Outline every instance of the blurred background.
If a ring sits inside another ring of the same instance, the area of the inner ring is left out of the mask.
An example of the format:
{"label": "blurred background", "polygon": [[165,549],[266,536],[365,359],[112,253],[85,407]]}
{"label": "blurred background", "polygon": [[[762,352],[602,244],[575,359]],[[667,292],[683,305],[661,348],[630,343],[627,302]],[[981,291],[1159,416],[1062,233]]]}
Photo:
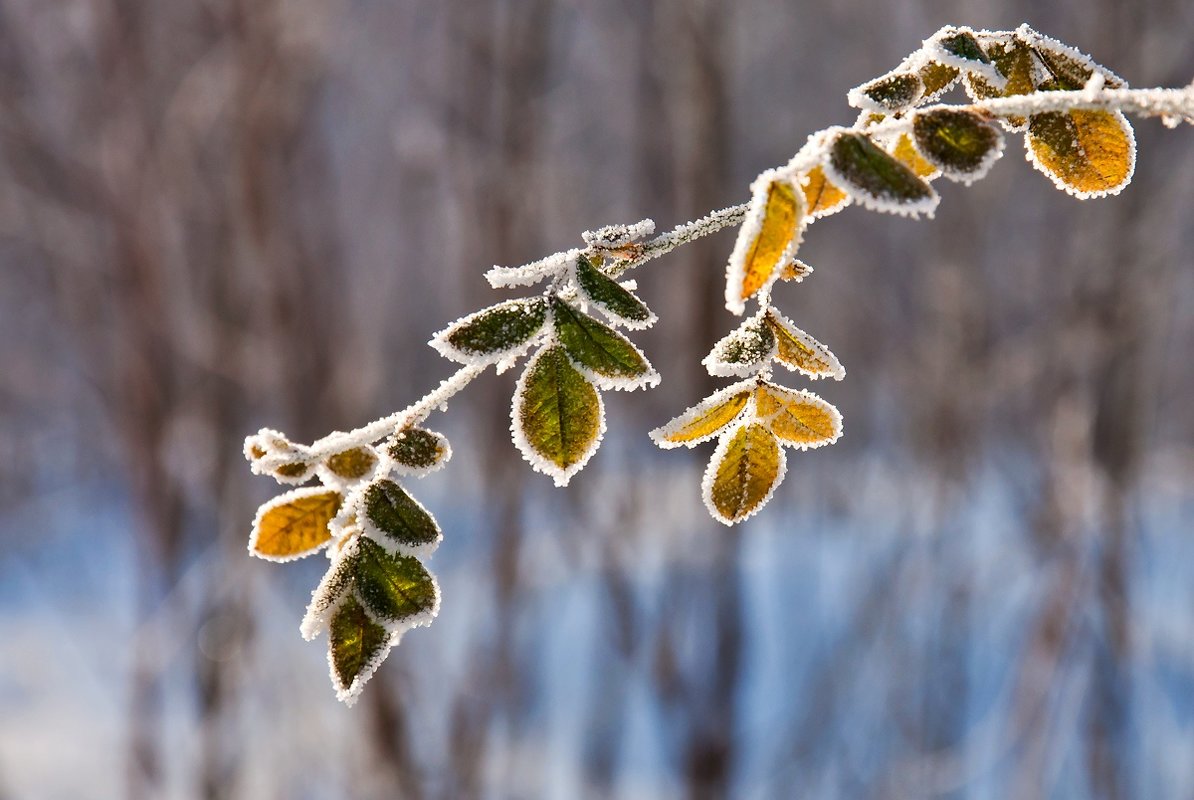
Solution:
{"label": "blurred background", "polygon": [[811,228],[801,254],[816,274],[776,293],[780,308],[842,358],[848,379],[812,387],[844,412],[847,435],[832,449],[790,455],[787,481],[761,516],[731,531],[711,521],[699,501],[699,478],[713,446],[661,453],[645,434],[717,386],[698,361],[735,322],[721,304],[728,231],[645,266],[635,276],[662,323],[636,337],[664,376],[657,391],[606,395],[611,434],[589,468],[559,492],[519,460],[506,431],[514,374],[484,376],[430,424],[452,438],[453,464],[411,487],[444,525],[446,541],[430,562],[445,592],[438,622],[407,635],[351,710],[335,701],[323,641],[303,643],[296,628],[325,559],[279,565],[249,558],[244,548],[256,505],[280,491],[243,462],[242,437],[267,425],[305,442],[409,404],[453,369],[424,344],[447,321],[500,299],[481,274],[579,244],[581,230],[652,216],[661,229],[745,199],[755,173],[788,160],[811,131],[852,120],[846,89],[888,70],[943,23],[1011,29],[1022,21],[1088,52],[1136,86],[1183,86],[1194,77],[1194,6],[1185,0],[955,1],[651,0],[0,0],[0,798],[1194,798],[1194,132],[1141,120],[1136,180],[1120,197],[1078,203],[1029,168],[1017,137],[989,178],[969,189],[945,183],[937,219],[917,222],[850,209]]}

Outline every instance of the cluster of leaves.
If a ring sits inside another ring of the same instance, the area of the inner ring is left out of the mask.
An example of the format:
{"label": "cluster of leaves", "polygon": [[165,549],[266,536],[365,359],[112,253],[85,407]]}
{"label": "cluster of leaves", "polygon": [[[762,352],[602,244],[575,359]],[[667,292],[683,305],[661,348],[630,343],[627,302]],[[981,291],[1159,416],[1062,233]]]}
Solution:
{"label": "cluster of leaves", "polygon": [[[430,343],[444,356],[464,364],[512,364],[516,358],[536,350],[518,381],[511,408],[511,431],[514,442],[531,467],[552,477],[557,486],[564,486],[585,465],[597,449],[605,430],[604,404],[599,390],[630,390],[658,384],[659,376],[639,349],[614,328],[643,329],[653,324],[657,317],[632,291],[633,285],[621,283],[600,270],[606,252],[633,252],[637,230],[607,228],[589,236],[597,243],[587,252],[569,251],[505,281],[527,284],[548,280],[550,285],[541,296],[507,301],[468,316],[437,334]],[[588,313],[589,308],[597,310],[609,324]]]}
{"label": "cluster of leaves", "polygon": [[772,360],[812,378],[845,376],[829,349],[789,323],[770,304],[770,289],[777,280],[800,280],[812,270],[795,258],[807,224],[856,202],[869,209],[912,216],[933,213],[940,198],[931,183],[940,177],[968,184],[984,176],[1004,150],[1004,130],[1024,132],[1029,161],[1062,188],[1084,199],[1118,192],[1132,177],[1135,150],[1131,127],[1121,112],[1096,110],[1047,111],[1021,116],[997,117],[975,109],[930,105],[960,83],[974,100],[1098,86],[1122,86],[1124,82],[1077,51],[1023,27],[1013,32],[992,32],[950,27],[942,29],[893,71],[849,92],[849,102],[863,111],[854,128],[833,127],[814,135],[787,166],[762,173],[753,184],[751,199],[727,269],[726,306],[739,315],[756,298],[761,310],[718,344],[703,363],[715,376],[756,376],[753,393],[742,383],[711,396],[652,434],[660,446],[692,445],[720,433],[719,443],[704,477],[703,496],[712,516],[729,525],[748,518],[766,503],[786,471],[780,443],[807,448],[832,443],[841,436],[841,416],[834,407],[807,391],[796,394],[770,383]]}
{"label": "cluster of leaves", "polygon": [[255,473],[270,475],[282,483],[299,484],[317,476],[320,485],[286,492],[260,507],[249,538],[251,554],[271,561],[291,561],[324,550],[331,562],[326,574],[314,592],[300,631],[308,641],[327,629],[330,674],[338,697],[351,705],[366,682],[407,629],[430,624],[439,610],[440,593],[435,579],[422,562],[437,547],[443,536],[433,516],[397,482],[396,477],[420,477],[444,466],[452,453],[444,436],[414,425],[395,430],[381,447],[344,442],[317,449],[293,444],[277,431],[264,430],[246,440],[245,451]]}
{"label": "cluster of leaves", "polygon": [[[725,209],[654,238],[651,220],[584,233],[585,245],[517,268],[494,267],[486,276],[496,289],[547,284],[541,294],[499,303],[448,325],[430,344],[463,368],[413,406],[351,433],[333,434],[306,448],[266,429],[246,440],[245,451],[254,471],[297,486],[317,477],[319,486],[291,490],[260,507],[248,547],[261,558],[285,562],[324,549],[331,562],[300,627],[306,639],[328,630],[330,672],[340,700],[351,703],[393,645],[410,628],[431,623],[439,608],[439,587],[423,562],[443,538],[434,517],[396,481],[438,470],[451,456],[445,437],[418,426],[426,416],[490,365],[503,372],[529,356],[512,398],[511,431],[514,443],[532,467],[565,486],[595,453],[605,429],[602,390],[653,387],[660,379],[641,351],[620,331],[648,328],[657,319],[622,273],[694,239],[741,221],[726,277],[726,308],[741,316],[751,302],[759,308],[716,345],[703,362],[711,375],[738,379],[650,434],[665,449],[718,439],[701,486],[710,515],[727,525],[743,521],[764,506],[786,474],[785,448],[812,449],[836,442],[842,433],[842,415],[822,397],[775,383],[774,364],[810,379],[845,377],[843,367],[826,346],[795,326],[770,301],[776,281],[800,282],[814,270],[795,257],[809,223],[851,205],[910,216],[931,215],[940,199],[932,184],[938,177],[968,184],[983,176],[1004,151],[1006,133],[1023,133],[1028,160],[1062,189],[1082,199],[1117,193],[1131,180],[1136,142],[1122,111],[1095,102],[1102,90],[1126,87],[1122,80],[1081,53],[1024,26],[1001,32],[944,27],[892,71],[849,92],[848,100],[862,112],[852,127],[832,127],[813,135],[787,165],[760,174],[745,206]],[[1137,112],[1194,122],[1193,101],[1185,97],[1175,113],[1140,101]],[[959,85],[971,101],[954,107],[938,101]],[[1053,95],[1058,92],[1081,93],[1084,103]]]}

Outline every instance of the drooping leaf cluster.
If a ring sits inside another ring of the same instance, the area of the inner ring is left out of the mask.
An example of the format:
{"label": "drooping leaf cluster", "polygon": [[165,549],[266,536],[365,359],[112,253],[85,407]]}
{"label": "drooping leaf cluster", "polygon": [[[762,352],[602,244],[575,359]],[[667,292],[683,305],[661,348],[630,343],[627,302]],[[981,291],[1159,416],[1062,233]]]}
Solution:
{"label": "drooping leaf cluster", "polygon": [[406,426],[394,431],[382,447],[345,443],[345,448],[329,447],[321,451],[296,445],[276,431],[264,430],[247,439],[245,450],[254,470],[288,484],[318,476],[321,485],[286,492],[260,507],[249,538],[249,553],[268,560],[290,561],[324,550],[330,561],[326,575],[314,592],[300,631],[308,640],[327,630],[330,674],[339,698],[352,705],[366,682],[407,629],[430,624],[439,609],[439,585],[421,561],[432,553],[443,537],[434,517],[395,480],[397,476],[420,477],[439,468],[450,458],[450,447],[443,435],[415,426]]}

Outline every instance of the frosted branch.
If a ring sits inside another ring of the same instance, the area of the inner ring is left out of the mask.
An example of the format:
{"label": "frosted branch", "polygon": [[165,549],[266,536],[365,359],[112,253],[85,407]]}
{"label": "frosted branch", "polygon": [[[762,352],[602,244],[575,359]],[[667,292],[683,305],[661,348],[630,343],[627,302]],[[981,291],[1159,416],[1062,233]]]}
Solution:
{"label": "frosted branch", "polygon": [[392,433],[398,428],[416,424],[426,419],[433,411],[445,409],[449,400],[462,390],[485,370],[487,364],[465,366],[439,384],[437,388],[406,408],[349,432],[336,431],[323,437],[312,444],[310,448],[311,457],[322,458],[352,447],[370,444]]}

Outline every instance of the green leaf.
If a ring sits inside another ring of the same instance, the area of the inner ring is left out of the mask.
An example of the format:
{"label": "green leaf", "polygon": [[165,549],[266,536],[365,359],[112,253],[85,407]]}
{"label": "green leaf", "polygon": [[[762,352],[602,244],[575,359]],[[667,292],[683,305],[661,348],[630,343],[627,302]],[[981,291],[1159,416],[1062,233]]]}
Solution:
{"label": "green leaf", "polygon": [[926,88],[921,78],[917,73],[907,72],[896,72],[866,83],[849,94],[849,103],[855,107],[873,111],[890,113],[902,110],[916,104],[925,93]]}
{"label": "green leaf", "polygon": [[558,298],[552,298],[552,311],[557,337],[571,359],[581,368],[592,374],[595,381],[605,388],[635,388],[657,380],[657,375],[640,351],[628,340],[616,331]]}
{"label": "green leaf", "polygon": [[445,464],[451,456],[451,450],[446,438],[438,433],[418,427],[412,427],[395,432],[391,438],[388,453],[396,464],[398,470],[404,474],[419,475],[425,474]]}
{"label": "green leaf", "polygon": [[937,193],[910,168],[875,144],[868,136],[857,132],[841,129],[837,133],[830,147],[831,180],[846,191],[857,201],[874,210],[912,215],[932,212],[938,201]]}
{"label": "green leaf", "polygon": [[392,555],[379,545],[368,539],[362,538],[359,543],[359,552],[355,562],[356,589],[361,601],[372,616],[385,624],[410,623],[414,618],[431,619],[438,609],[439,593],[434,579],[417,558],[403,555]]}
{"label": "green leaf", "polygon": [[334,679],[340,699],[351,704],[389,651],[390,635],[386,628],[371,619],[362,604],[349,594],[332,616],[330,627],[329,650]]}
{"label": "green leaf", "polygon": [[312,597],[300,626],[300,631],[303,638],[309,641],[315,638],[326,625],[329,617],[336,609],[342,599],[354,587],[358,552],[359,536],[350,536],[343,541],[343,545],[333,556],[327,571],[317,587],[312,593]]}
{"label": "green leaf", "polygon": [[552,476],[557,485],[566,485],[573,474],[580,470],[597,448],[604,428],[603,408],[599,394],[586,377],[574,367],[563,346],[552,346],[543,349],[527,367],[519,381],[512,408],[512,428],[515,444],[535,469]]}
{"label": "green leaf", "polygon": [[499,361],[511,355],[516,355],[526,348],[545,325],[547,317],[547,303],[542,297],[504,302],[475,313],[455,323],[435,336],[431,343],[443,356],[464,363],[487,363]]}
{"label": "green leaf", "polygon": [[1051,76],[1049,80],[1039,83],[1038,88],[1046,90],[1076,90],[1084,88],[1091,77],[1097,72],[1103,76],[1105,88],[1122,88],[1124,81],[1076,49],[1022,26],[1017,32],[1025,43],[1030,46],[1044,68]]}
{"label": "green leaf", "polygon": [[430,513],[395,482],[388,479],[378,479],[365,488],[362,504],[366,521],[375,529],[379,539],[402,549],[425,552],[429,545],[437,544],[441,536],[440,528]]}
{"label": "green leaf", "polygon": [[776,351],[776,338],[771,328],[767,323],[763,315],[759,314],[745,320],[740,326],[718,342],[702,362],[711,375],[724,377],[737,376],[744,376],[767,366]]}
{"label": "green leaf", "polygon": [[952,109],[940,109],[917,114],[913,121],[913,134],[918,151],[948,178],[969,182],[982,177],[1003,151],[1003,135],[997,128],[974,112]]}
{"label": "green leaf", "polygon": [[955,58],[979,64],[988,64],[990,60],[975,37],[968,30],[954,30],[936,39],[937,44],[943,52]]}
{"label": "green leaf", "polygon": [[576,283],[586,299],[615,320],[631,328],[646,328],[655,321],[655,317],[645,303],[602,272],[585,255],[579,255],[575,264]]}

